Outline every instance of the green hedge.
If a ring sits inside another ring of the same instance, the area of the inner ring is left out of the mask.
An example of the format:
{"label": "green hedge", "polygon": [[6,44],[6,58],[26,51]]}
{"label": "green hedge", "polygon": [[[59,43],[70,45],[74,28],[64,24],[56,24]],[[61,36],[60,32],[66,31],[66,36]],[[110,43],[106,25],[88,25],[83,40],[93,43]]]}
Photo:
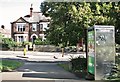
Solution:
{"label": "green hedge", "polygon": [[72,71],[76,72],[80,72],[86,70],[87,68],[86,58],[82,58],[78,57],[79,58],[71,59],[72,69]]}

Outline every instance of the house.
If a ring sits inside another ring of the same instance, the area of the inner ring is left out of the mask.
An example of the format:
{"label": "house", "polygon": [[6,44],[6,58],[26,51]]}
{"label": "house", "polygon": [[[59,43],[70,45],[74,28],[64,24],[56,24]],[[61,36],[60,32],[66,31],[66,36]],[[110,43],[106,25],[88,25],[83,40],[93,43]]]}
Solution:
{"label": "house", "polygon": [[4,36],[4,38],[11,38],[11,34],[9,29],[5,29],[5,26],[3,25],[1,25],[0,32],[0,34]]}
{"label": "house", "polygon": [[14,40],[14,41],[18,42],[22,42],[27,41],[34,43],[34,40],[37,38],[41,38],[43,42],[46,38],[45,37],[45,33],[46,29],[49,29],[50,17],[46,17],[40,12],[33,12],[33,9],[31,4],[30,13],[29,15],[26,15],[23,17],[18,18],[16,21],[12,22],[11,23],[11,36]]}

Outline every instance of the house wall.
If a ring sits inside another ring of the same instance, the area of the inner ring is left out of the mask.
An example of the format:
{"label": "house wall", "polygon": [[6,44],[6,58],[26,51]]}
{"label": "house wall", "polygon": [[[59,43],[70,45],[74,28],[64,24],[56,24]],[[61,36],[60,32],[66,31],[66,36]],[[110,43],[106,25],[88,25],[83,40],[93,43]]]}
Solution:
{"label": "house wall", "polygon": [[[32,36],[35,36],[33,35],[38,36],[35,38],[42,38],[42,42],[45,38],[46,40],[45,35],[46,34],[44,34],[47,28],[48,29],[50,28],[48,26],[49,22],[45,21],[47,22],[43,21],[45,22],[34,22],[30,23],[25,21],[21,18],[19,19],[15,22],[11,23],[11,35],[14,40],[18,42],[19,39],[18,38],[19,36],[24,36],[26,39],[26,35],[23,34],[27,34],[27,41],[32,42],[33,41]],[[26,23],[25,26],[25,31],[23,32],[18,32],[17,24],[19,24],[20,23]],[[37,30],[35,31],[32,30],[32,24],[37,24]],[[41,31],[40,27],[40,24],[43,24],[43,28]],[[20,35],[20,34],[21,34],[22,35]],[[17,40],[16,38],[17,37]]]}
{"label": "house wall", "polygon": [[15,36],[23,36],[24,34],[27,35],[26,40],[27,41],[29,41],[29,33],[28,35],[29,31],[29,23],[26,23],[25,26],[25,31],[23,32],[18,32],[17,28],[17,24],[19,23],[16,22],[14,23],[12,23],[11,26],[12,27],[11,30],[11,36],[15,41]]}
{"label": "house wall", "polygon": [[37,24],[37,30],[35,31],[32,30],[32,23],[30,24],[29,35],[29,41],[33,42],[32,41],[32,37],[30,37],[34,34],[36,34],[39,38],[39,25],[40,24],[36,23],[33,24]]}

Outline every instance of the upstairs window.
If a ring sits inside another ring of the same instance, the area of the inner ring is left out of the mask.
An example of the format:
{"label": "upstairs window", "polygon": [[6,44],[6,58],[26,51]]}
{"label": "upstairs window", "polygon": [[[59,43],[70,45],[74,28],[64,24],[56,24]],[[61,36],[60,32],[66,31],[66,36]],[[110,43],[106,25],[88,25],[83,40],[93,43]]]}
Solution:
{"label": "upstairs window", "polygon": [[43,31],[43,24],[40,24],[40,31]]}
{"label": "upstairs window", "polygon": [[47,27],[50,27],[50,24],[47,24]]}
{"label": "upstairs window", "polygon": [[37,24],[32,24],[32,31],[37,31]]}
{"label": "upstairs window", "polygon": [[25,24],[24,24],[20,23],[22,24],[17,24],[17,31],[20,32],[24,32],[25,30]]}

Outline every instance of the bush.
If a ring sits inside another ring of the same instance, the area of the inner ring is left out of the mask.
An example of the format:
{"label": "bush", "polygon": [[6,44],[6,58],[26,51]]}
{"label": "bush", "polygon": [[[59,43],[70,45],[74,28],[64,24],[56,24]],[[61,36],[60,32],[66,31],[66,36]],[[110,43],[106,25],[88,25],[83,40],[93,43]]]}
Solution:
{"label": "bush", "polygon": [[118,44],[116,44],[116,52],[120,52],[120,45]]}
{"label": "bush", "polygon": [[13,47],[23,47],[22,44],[24,43],[20,42],[16,42],[16,45]]}
{"label": "bush", "polygon": [[16,43],[12,40],[14,39],[8,38],[2,38],[2,44],[7,46],[5,47],[8,48],[14,47]]}
{"label": "bush", "polygon": [[2,44],[2,48],[4,49],[5,48],[9,49],[9,48],[8,44]]}
{"label": "bush", "polygon": [[79,58],[71,59],[72,69],[72,71],[76,72],[80,72],[86,70],[87,68],[86,58],[85,58],[77,57]]}
{"label": "bush", "polygon": [[34,42],[35,45],[41,45],[42,43],[41,39],[39,38],[37,38]]}
{"label": "bush", "polygon": [[25,45],[29,45],[30,42],[26,41],[22,42],[23,47]]}
{"label": "bush", "polygon": [[48,45],[49,43],[50,42],[46,40],[44,41],[43,41],[39,38],[37,38],[34,42],[35,45]]}

